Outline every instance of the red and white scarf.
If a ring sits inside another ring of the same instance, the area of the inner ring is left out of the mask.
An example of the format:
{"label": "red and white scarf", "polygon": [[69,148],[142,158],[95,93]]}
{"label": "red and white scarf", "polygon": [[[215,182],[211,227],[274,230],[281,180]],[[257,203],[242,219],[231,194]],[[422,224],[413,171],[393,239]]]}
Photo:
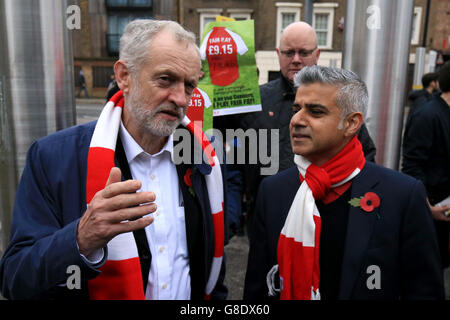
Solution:
{"label": "red and white scarf", "polygon": [[353,179],[361,171],[365,164],[365,159],[360,142],[355,136],[338,154],[321,167],[316,166],[300,155],[295,155],[294,160],[300,172],[300,179],[307,182],[301,184],[291,206],[279,239],[277,252],[278,266],[280,278],[280,298],[298,300],[320,300],[319,286],[320,278],[319,255],[319,248],[321,225],[321,217],[314,200],[323,199],[331,189],[340,186]]}
{"label": "red and white scarf", "polygon": [[[108,244],[108,257],[104,265],[100,268],[101,274],[88,283],[90,299],[115,300],[127,299],[136,300],[145,299],[141,269],[136,243],[132,232],[117,235]],[[115,166],[114,161],[114,155],[124,102],[122,91],[119,91],[110,99],[101,112],[92,137],[88,157],[86,195],[86,200],[89,204],[95,193],[104,188],[108,178],[111,168]],[[209,277],[205,290],[205,299],[208,299],[216,284],[221,267],[224,247],[224,195],[221,170],[219,161],[211,145],[202,130],[186,117],[181,122],[195,137],[202,147],[203,152],[212,168],[211,172],[205,178],[212,215],[214,231],[214,254]]]}

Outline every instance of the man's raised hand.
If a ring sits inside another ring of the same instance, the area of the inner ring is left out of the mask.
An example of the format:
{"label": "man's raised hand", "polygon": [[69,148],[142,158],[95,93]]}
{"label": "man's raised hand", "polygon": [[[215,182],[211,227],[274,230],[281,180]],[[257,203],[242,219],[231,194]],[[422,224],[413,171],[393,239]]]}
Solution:
{"label": "man's raised hand", "polygon": [[155,197],[154,192],[135,192],[141,188],[141,182],[137,180],[133,180],[121,181],[121,172],[119,168],[113,167],[110,172],[105,188],[97,192],[88,206],[86,211],[79,221],[77,232],[77,241],[80,253],[86,256],[94,251],[103,247],[116,235],[144,228],[153,222],[153,218],[150,216],[142,217],[156,210]]}

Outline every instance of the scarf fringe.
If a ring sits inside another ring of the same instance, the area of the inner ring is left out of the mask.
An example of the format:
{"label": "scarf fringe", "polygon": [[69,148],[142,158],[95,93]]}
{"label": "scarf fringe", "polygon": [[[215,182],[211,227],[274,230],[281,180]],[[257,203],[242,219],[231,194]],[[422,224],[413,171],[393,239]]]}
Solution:
{"label": "scarf fringe", "polygon": [[266,282],[268,289],[268,295],[270,296],[274,296],[278,293],[276,292],[280,292],[280,289],[275,288],[275,276],[278,271],[278,265],[274,265],[267,274],[266,278]]}
{"label": "scarf fringe", "polygon": [[321,298],[320,293],[318,288],[315,292],[314,289],[314,287],[311,287],[311,300],[317,301],[321,300]]}

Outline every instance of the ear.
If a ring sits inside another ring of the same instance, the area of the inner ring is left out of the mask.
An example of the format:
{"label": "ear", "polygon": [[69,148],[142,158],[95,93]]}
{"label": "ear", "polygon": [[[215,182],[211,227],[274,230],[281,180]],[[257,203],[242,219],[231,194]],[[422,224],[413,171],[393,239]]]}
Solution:
{"label": "ear", "polygon": [[279,48],[277,46],[276,50],[278,57],[279,59],[281,54],[281,53]]}
{"label": "ear", "polygon": [[316,65],[317,63],[317,62],[319,59],[321,51],[319,48],[317,48],[316,53],[315,60],[316,58]]}
{"label": "ear", "polygon": [[129,93],[129,91],[131,83],[131,76],[130,72],[128,68],[123,60],[118,60],[114,65],[114,69],[115,77],[117,84],[124,94],[124,95]]}
{"label": "ear", "polygon": [[344,135],[348,137],[353,137],[358,131],[362,125],[364,120],[363,116],[361,112],[353,112],[355,113],[350,113],[344,120],[344,126],[343,131],[344,129]]}

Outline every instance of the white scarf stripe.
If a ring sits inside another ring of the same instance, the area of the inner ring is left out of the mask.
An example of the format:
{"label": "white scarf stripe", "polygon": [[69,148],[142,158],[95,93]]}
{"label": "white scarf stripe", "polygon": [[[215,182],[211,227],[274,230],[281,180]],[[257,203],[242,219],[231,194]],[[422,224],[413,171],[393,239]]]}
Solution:
{"label": "white scarf stripe", "polygon": [[[117,140],[117,134],[113,134],[119,131],[122,109],[121,107],[115,106],[110,100],[106,105],[102,111],[97,121],[97,125],[91,140],[90,147],[101,147],[109,149],[115,151],[116,144]],[[97,127],[103,128],[107,128],[107,130],[97,130]]]}
{"label": "white scarf stripe", "polygon": [[[281,232],[284,235],[289,238],[293,238],[298,242],[302,242],[304,247],[314,247],[315,241],[315,225],[313,215],[320,216],[314,200],[312,192],[309,188],[306,183],[302,183],[296,194],[293,202],[291,206],[283,228]],[[307,214],[298,214],[298,212],[309,213]]]}

